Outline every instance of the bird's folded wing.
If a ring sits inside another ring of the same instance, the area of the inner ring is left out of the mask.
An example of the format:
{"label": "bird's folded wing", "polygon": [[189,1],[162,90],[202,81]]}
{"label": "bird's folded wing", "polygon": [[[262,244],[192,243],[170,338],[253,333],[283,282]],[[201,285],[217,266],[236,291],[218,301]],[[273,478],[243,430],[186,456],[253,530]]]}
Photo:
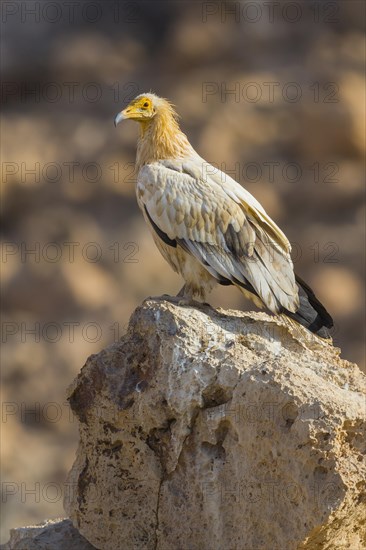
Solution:
{"label": "bird's folded wing", "polygon": [[268,308],[275,312],[280,311],[283,307],[291,311],[296,311],[298,304],[298,292],[290,256],[290,245],[285,236],[269,217],[259,203],[236,182],[220,171],[208,170],[206,162],[198,157],[190,160],[161,161],[146,165],[138,172],[137,193],[139,203],[149,224],[161,239],[172,246],[180,246],[195,257],[220,282],[227,280],[253,290],[261,299]]}

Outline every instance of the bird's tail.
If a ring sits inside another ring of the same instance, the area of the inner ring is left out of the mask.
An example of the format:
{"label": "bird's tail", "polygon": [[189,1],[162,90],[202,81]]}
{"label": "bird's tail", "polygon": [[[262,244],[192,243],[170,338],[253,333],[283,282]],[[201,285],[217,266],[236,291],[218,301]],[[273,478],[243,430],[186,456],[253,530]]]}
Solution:
{"label": "bird's tail", "polygon": [[294,313],[284,309],[280,312],[293,319],[305,327],[312,332],[323,338],[331,338],[328,329],[333,327],[333,319],[317,298],[311,288],[299,277],[295,275],[296,280],[299,290],[299,295],[300,305],[297,311]]}

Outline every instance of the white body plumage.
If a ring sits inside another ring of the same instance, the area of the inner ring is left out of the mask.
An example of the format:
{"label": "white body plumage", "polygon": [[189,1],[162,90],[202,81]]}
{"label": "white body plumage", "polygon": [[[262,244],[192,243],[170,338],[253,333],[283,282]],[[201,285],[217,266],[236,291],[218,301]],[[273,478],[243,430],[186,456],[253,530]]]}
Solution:
{"label": "white body plumage", "polygon": [[137,200],[159,250],[175,271],[181,274],[186,283],[185,295],[190,297],[197,296],[203,299],[217,282],[229,281],[237,286],[258,304],[258,298],[247,289],[252,286],[265,306],[277,313],[282,307],[294,312],[298,307],[298,290],[295,279],[288,240],[252,195],[226,174],[214,168],[197,155],[187,159],[163,160],[143,165],[137,174]]}

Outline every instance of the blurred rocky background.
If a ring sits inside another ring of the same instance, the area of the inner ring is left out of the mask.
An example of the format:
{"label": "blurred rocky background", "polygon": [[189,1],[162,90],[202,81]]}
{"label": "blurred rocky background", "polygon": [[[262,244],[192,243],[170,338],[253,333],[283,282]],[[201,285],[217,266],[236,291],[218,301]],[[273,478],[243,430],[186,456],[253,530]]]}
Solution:
{"label": "blurred rocky background", "polygon": [[[182,283],[158,254],[135,202],[133,165],[138,128],[132,121],[113,128],[113,116],[138,93],[151,90],[174,101],[182,118],[182,126],[201,155],[232,175],[259,199],[293,244],[295,269],[315,290],[335,318],[334,340],[344,357],[364,367],[363,344],[364,299],[363,294],[365,99],[364,76],[364,5],[362,1],[306,2],[237,2],[44,1],[2,2],[2,141],[2,349],[2,540],[8,540],[8,528],[63,515],[64,479],[74,459],[77,436],[74,421],[65,402],[65,390],[87,358],[120,337],[134,308],[148,295],[176,294]],[[211,305],[255,310],[233,289],[223,287],[213,292]]]}

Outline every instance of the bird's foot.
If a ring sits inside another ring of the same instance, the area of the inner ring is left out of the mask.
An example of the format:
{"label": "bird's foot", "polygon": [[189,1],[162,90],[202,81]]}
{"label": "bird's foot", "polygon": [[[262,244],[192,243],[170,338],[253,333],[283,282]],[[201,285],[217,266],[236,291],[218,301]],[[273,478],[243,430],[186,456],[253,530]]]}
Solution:
{"label": "bird's foot", "polygon": [[164,295],[158,295],[154,296],[152,295],[147,297],[145,300],[162,300],[173,299],[176,297],[166,294],[162,294]]}
{"label": "bird's foot", "polygon": [[186,284],[183,285],[183,286],[177,294],[176,297],[179,301],[177,302],[179,306],[192,306],[194,301],[193,300],[191,294],[189,294],[188,289]]}
{"label": "bird's foot", "polygon": [[199,300],[195,300],[193,297],[193,293],[191,292],[190,292],[189,288],[186,283],[180,290],[175,298],[179,298],[178,304],[179,306],[194,307],[198,308],[203,306],[208,307],[212,307],[207,302],[203,302]]}
{"label": "bird's foot", "polygon": [[186,296],[182,296],[184,297],[179,297],[179,301],[178,299],[177,305],[183,307],[197,307],[198,303],[199,302],[195,301],[192,297]]}

